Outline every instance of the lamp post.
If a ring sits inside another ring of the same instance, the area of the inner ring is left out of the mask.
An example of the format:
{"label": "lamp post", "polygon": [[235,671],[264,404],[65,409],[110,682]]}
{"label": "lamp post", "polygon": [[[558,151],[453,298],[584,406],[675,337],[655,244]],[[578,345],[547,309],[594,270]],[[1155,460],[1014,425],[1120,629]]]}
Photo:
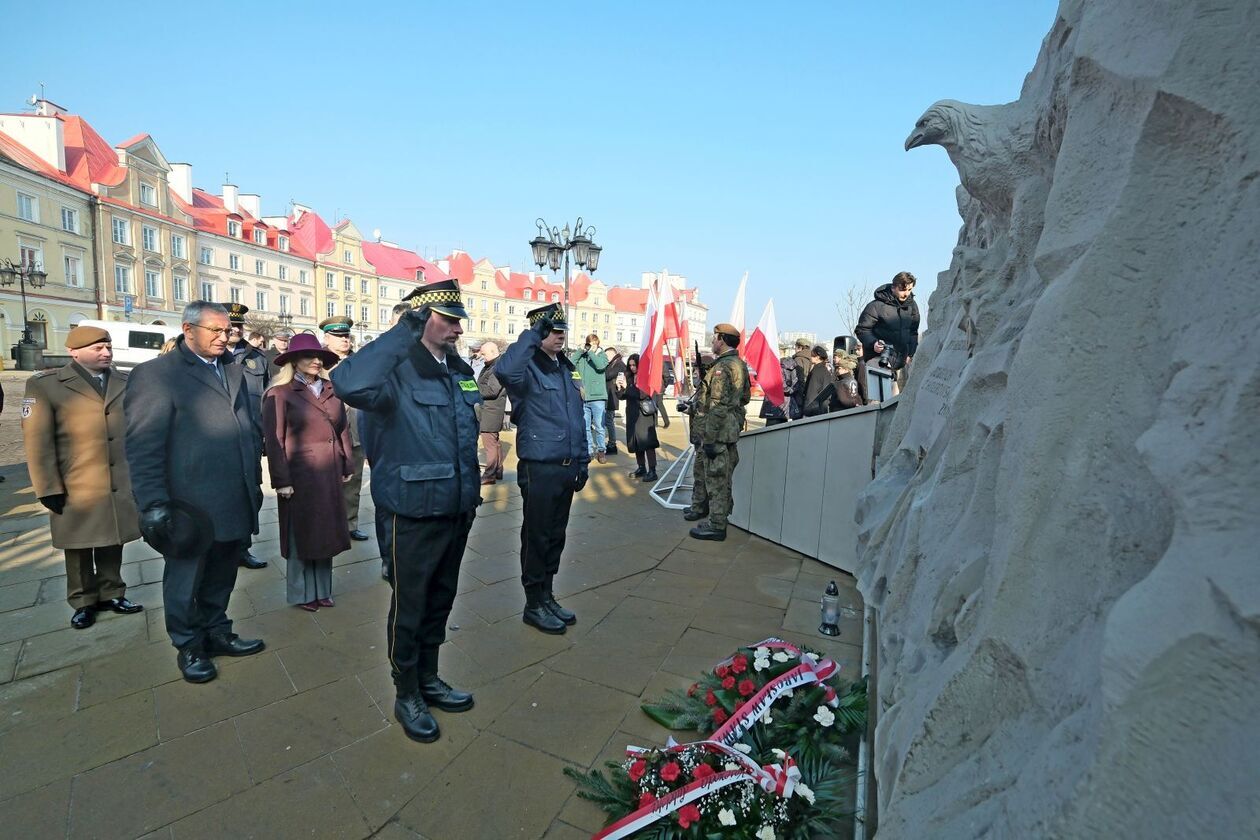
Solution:
{"label": "lamp post", "polygon": [[26,297],[26,285],[28,280],[33,288],[42,288],[46,285],[47,276],[38,263],[24,261],[19,264],[5,258],[0,266],[0,286],[11,286],[16,282],[20,284],[23,318],[23,328],[22,337],[18,344],[16,358],[18,370],[36,370],[38,347],[32,336],[29,325]]}
{"label": "lamp post", "polygon": [[530,243],[534,262],[541,269],[545,264],[554,272],[559,271],[563,258],[564,276],[564,314],[571,335],[573,326],[570,320],[569,301],[569,285],[570,279],[569,254],[573,253],[573,260],[579,267],[594,273],[597,269],[602,248],[593,241],[595,230],[594,226],[585,225],[582,218],[578,216],[572,232],[567,224],[561,229],[549,227],[541,217],[536,220],[538,235]]}

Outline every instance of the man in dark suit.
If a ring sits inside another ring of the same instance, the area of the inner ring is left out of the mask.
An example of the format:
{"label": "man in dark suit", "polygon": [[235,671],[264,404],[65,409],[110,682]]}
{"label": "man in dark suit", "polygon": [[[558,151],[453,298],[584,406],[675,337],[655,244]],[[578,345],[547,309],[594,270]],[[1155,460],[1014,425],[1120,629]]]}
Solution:
{"label": "man in dark suit", "polygon": [[[227,335],[227,349],[221,358],[224,363],[234,363],[240,366],[245,376],[244,383],[254,403],[255,412],[261,417],[262,396],[271,377],[271,365],[265,354],[251,342],[245,339],[245,317],[250,308],[239,303],[223,304],[228,313],[230,325]],[[241,556],[240,565],[253,570],[266,568],[268,563],[254,555],[251,550],[252,541],[247,540]]]}
{"label": "man in dark suit", "polygon": [[213,522],[213,543],[197,556],[166,556],[163,586],[166,630],[179,652],[177,662],[186,681],[200,683],[214,679],[218,672],[210,658],[216,655],[245,656],[263,651],[264,641],[239,639],[226,613],[243,548],[256,529],[261,499],[261,424],[240,365],[223,363],[230,323],[224,306],[197,300],[184,309],[182,331],[173,351],[134,368],[125,397],[126,451],[142,531],[147,535],[169,533],[173,523],[172,500],[179,500],[200,509]]}

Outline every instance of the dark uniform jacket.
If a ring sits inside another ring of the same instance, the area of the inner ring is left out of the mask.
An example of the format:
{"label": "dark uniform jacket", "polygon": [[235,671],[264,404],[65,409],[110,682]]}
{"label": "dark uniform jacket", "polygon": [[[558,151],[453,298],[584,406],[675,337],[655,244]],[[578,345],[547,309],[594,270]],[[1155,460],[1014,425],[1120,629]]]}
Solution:
{"label": "dark uniform jacket", "polygon": [[590,460],[586,439],[580,377],[571,361],[561,354],[553,361],[540,347],[541,338],[535,330],[527,329],[497,360],[495,374],[508,390],[513,403],[513,421],[518,427],[516,443],[518,458],[558,463],[570,459],[584,464]]}
{"label": "dark uniform jacket", "polygon": [[367,451],[372,460],[371,493],[376,506],[409,518],[451,517],[474,509],[480,502],[480,470],[477,453],[478,427],[475,411],[481,399],[471,368],[456,354],[448,354],[443,367],[423,345],[415,341],[407,325],[400,323],[356,353],[345,358],[330,371],[336,394],[346,403],[371,414]]}
{"label": "dark uniform jacket", "polygon": [[256,402],[247,390],[242,366],[230,363],[222,364],[226,387],[207,364],[188,349],[181,335],[173,351],[133,368],[123,402],[126,418],[126,454],[130,469],[133,493],[139,511],[174,498],[184,500],[203,510],[214,523],[214,540],[222,542],[244,539],[257,531],[257,513],[261,505],[261,423]]}
{"label": "dark uniform jacket", "polygon": [[920,314],[912,292],[904,303],[897,300],[890,284],[885,284],[875,291],[873,300],[862,311],[855,333],[863,348],[863,361],[881,356],[874,349],[875,342],[881,340],[895,348],[892,360],[892,369],[897,370],[904,366],[907,357],[913,357],[917,351]]}
{"label": "dark uniform jacket", "polygon": [[504,386],[493,374],[497,358],[486,363],[477,377],[478,388],[483,400],[480,413],[480,432],[498,434],[502,429],[506,406],[507,395]]}
{"label": "dark uniform jacket", "polygon": [[239,365],[245,375],[245,381],[248,392],[254,398],[258,413],[261,418],[261,408],[262,398],[272,375],[271,365],[264,353],[251,345],[246,344],[247,349],[239,354],[224,353],[223,360]]}

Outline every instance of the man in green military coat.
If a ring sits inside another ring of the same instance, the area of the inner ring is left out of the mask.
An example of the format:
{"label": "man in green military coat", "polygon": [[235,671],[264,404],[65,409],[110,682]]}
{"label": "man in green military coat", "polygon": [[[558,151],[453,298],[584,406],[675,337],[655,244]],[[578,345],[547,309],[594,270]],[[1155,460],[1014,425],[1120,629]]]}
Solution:
{"label": "man in green military coat", "polygon": [[700,442],[696,452],[698,474],[702,470],[704,480],[693,487],[693,499],[686,515],[689,519],[706,510],[708,518],[689,530],[694,539],[725,541],[728,516],[732,509],[731,484],[733,472],[738,463],[737,440],[745,425],[745,408],[751,398],[749,372],[737,353],[740,338],[739,331],[733,325],[722,323],[715,328],[712,349],[716,359],[705,375],[696,399],[693,432]]}

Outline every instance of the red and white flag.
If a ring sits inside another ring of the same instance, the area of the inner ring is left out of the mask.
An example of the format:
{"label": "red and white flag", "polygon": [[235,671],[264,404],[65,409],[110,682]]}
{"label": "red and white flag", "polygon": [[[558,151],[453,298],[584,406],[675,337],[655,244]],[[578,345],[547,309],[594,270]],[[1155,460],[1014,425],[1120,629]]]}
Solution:
{"label": "red and white flag", "polygon": [[745,351],[746,342],[745,319],[745,295],[748,272],[745,271],[741,280],[733,305],[729,323],[739,331],[740,337],[740,346],[739,353],[742,358],[746,358]]}
{"label": "red and white flag", "polygon": [[744,357],[754,381],[761,388],[765,399],[782,408],[785,402],[781,367],[777,350],[777,327],[772,299],[769,299],[758,324],[748,339]]}
{"label": "red and white flag", "polygon": [[635,387],[647,395],[653,395],[662,392],[662,381],[665,340],[664,336],[666,316],[663,310],[658,307],[658,300],[654,289],[649,289],[649,293],[645,318],[645,327],[641,346],[637,372],[635,378]]}

